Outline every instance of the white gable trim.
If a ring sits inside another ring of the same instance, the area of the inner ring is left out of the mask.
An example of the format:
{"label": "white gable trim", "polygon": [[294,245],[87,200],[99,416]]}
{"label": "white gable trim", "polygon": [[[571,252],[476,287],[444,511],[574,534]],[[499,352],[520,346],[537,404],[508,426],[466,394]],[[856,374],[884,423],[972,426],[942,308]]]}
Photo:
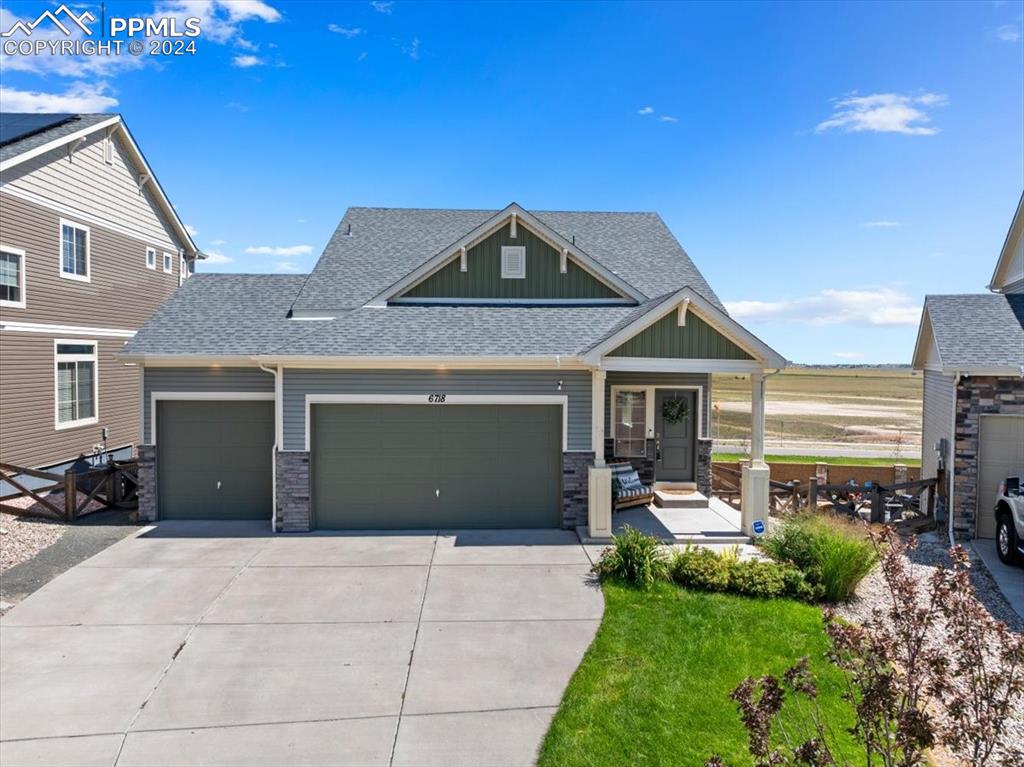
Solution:
{"label": "white gable trim", "polygon": [[989,284],[988,289],[994,292],[1002,292],[1007,285],[1013,284],[1024,277],[1024,273],[1020,274],[1001,274],[1008,268],[1014,257],[1017,243],[1024,235],[1024,194],[1022,194],[1006,237]]}
{"label": "white gable trim", "polygon": [[160,209],[174,230],[180,241],[186,245],[187,258],[203,257],[185,227],[163,190],[130,132],[119,115],[113,115],[110,119],[101,121],[96,124],[38,146],[0,162],[0,172],[4,172],[33,158],[65,145],[73,145],[91,134],[102,131],[106,132],[105,140],[110,141],[118,133],[124,139],[123,143],[131,160],[147,183],[153,194]]}
{"label": "white gable trim", "polygon": [[515,217],[518,227],[525,227],[560,253],[564,251],[579,267],[617,292],[637,302],[646,301],[646,296],[554,231],[516,203],[511,204],[469,232],[464,237],[445,248],[368,302],[369,306],[381,306],[460,257],[462,248],[468,250],[494,233]]}
{"label": "white gable trim", "polygon": [[926,304],[923,308],[916,339],[912,360],[912,368],[919,370],[942,370],[944,366],[938,346],[934,336],[934,332]]}
{"label": "white gable trim", "polygon": [[670,298],[664,301],[588,351],[582,358],[589,363],[607,368],[610,360],[602,361],[604,356],[683,305],[688,307],[687,311],[694,313],[731,341],[755,358],[760,367],[783,368],[788,364],[784,358],[726,314],[689,287],[683,287]]}

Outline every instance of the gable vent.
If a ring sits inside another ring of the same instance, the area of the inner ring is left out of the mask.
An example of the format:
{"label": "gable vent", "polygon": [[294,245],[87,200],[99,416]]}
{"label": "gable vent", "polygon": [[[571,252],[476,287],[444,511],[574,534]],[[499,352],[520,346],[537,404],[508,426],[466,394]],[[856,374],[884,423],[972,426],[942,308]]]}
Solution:
{"label": "gable vent", "polygon": [[502,246],[501,251],[501,275],[503,279],[524,279],[526,275],[526,250],[525,246]]}

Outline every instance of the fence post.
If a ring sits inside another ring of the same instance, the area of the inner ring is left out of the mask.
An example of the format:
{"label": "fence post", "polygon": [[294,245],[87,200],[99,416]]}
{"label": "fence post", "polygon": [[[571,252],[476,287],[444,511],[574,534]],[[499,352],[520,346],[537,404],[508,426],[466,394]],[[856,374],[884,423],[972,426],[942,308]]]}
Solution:
{"label": "fence post", "polygon": [[933,483],[928,486],[927,515],[928,518],[934,520],[935,506],[935,500],[937,485]]}
{"label": "fence post", "polygon": [[793,513],[798,513],[800,510],[800,480],[791,480],[792,504],[792,509]]}
{"label": "fence post", "polygon": [[74,521],[75,517],[77,497],[76,483],[75,474],[70,470],[65,472],[64,477],[65,517],[66,522],[70,523]]}
{"label": "fence post", "polygon": [[108,497],[108,501],[113,505],[120,506],[123,500],[124,490],[124,478],[123,473],[115,463],[111,463],[112,495]]}
{"label": "fence post", "polygon": [[810,510],[814,512],[817,508],[818,488],[818,479],[816,475],[809,478],[809,483],[807,501],[807,505]]}

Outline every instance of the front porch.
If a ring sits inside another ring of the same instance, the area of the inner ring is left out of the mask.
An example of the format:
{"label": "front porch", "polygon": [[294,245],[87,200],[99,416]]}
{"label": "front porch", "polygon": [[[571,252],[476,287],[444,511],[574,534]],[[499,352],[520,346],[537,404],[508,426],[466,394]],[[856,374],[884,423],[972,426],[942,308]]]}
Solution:
{"label": "front porch", "polygon": [[[722,545],[741,545],[750,543],[750,536],[742,532],[741,513],[717,497],[712,496],[702,505],[695,508],[661,508],[654,503],[621,510],[612,514],[612,535],[619,535],[627,526],[658,538],[667,544]],[[592,536],[588,525],[577,529],[580,540],[586,544],[607,542],[608,536]]]}

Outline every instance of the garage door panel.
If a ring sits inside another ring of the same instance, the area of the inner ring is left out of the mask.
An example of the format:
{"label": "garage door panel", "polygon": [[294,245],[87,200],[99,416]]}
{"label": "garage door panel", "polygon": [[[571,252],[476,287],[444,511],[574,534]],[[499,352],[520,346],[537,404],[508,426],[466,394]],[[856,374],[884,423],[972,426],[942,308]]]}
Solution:
{"label": "garage door panel", "polygon": [[273,402],[269,401],[160,401],[157,410],[157,453],[159,508],[161,519],[269,519],[272,511],[272,450],[274,431]]}
{"label": "garage door panel", "polygon": [[312,499],[316,524],[320,528],[385,529],[479,527],[552,527],[560,525],[561,453],[561,411],[559,406],[483,405],[363,405],[315,404],[312,410]]}
{"label": "garage door panel", "polygon": [[982,415],[980,419],[979,436],[977,501],[977,536],[985,538],[995,537],[995,519],[993,511],[998,486],[1006,477],[1017,475],[1024,471],[1024,416],[1010,415]]}

